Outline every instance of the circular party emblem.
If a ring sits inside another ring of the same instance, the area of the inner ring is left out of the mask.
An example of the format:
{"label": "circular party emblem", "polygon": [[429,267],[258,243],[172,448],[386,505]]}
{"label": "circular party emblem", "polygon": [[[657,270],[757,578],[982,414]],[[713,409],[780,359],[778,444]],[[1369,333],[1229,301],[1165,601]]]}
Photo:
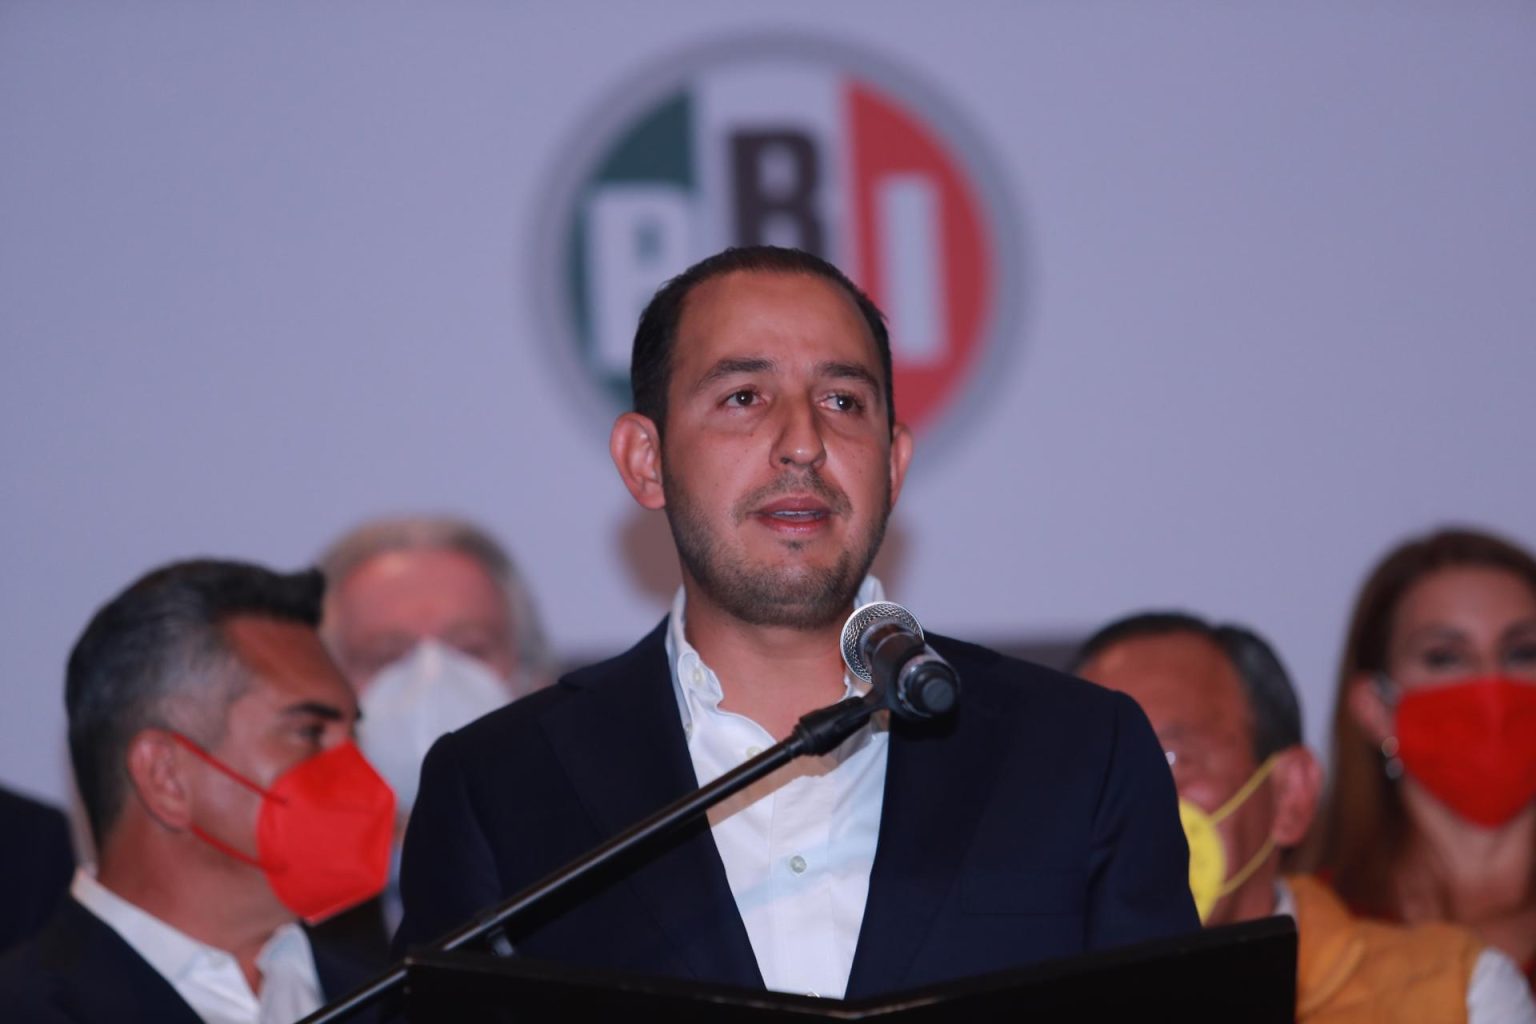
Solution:
{"label": "circular party emblem", "polygon": [[958,115],[907,73],[859,50],[810,38],[756,37],[711,45],[663,60],[649,72],[614,89],[608,102],[575,132],[579,141],[559,164],[544,210],[540,291],[552,336],[581,387],[600,398],[606,426],[616,412],[630,408],[628,370],[634,331],[642,308],[661,284],[699,259],[731,245],[776,244],[809,250],[839,266],[885,310],[890,322],[897,416],[925,435],[970,399],[997,350],[1012,339],[1020,283],[1011,206],[990,161]]}

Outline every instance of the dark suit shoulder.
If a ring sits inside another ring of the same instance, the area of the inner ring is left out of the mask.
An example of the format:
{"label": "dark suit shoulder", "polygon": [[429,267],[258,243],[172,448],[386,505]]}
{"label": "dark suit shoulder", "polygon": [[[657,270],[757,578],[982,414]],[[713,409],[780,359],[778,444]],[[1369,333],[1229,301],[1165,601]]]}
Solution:
{"label": "dark suit shoulder", "polygon": [[67,821],[61,810],[4,788],[0,788],[0,820],[25,828],[44,828],[67,835]]}
{"label": "dark suit shoulder", "polygon": [[665,639],[667,620],[663,619],[656,628],[627,651],[614,657],[567,673],[553,685],[537,691],[486,715],[452,734],[454,747],[472,749],[486,746],[501,747],[508,739],[536,726],[545,716],[561,713],[567,705],[578,704],[593,695],[602,697],[607,690],[644,681],[655,683],[658,671],[670,679],[665,656]]}
{"label": "dark suit shoulder", "polygon": [[405,914],[395,941],[397,951],[434,938],[584,852],[695,786],[666,660],[664,623],[624,655],[573,673],[436,741],[423,762],[420,791],[403,846],[401,885]]}
{"label": "dark suit shoulder", "polygon": [[1119,695],[1095,684],[1040,664],[1009,656],[983,646],[936,634],[929,634],[927,638],[933,648],[954,665],[961,678],[962,700],[978,699],[989,705],[1013,705],[1022,700],[1037,704],[1042,702],[1060,713],[1111,716],[1115,714]]}
{"label": "dark suit shoulder", "polygon": [[[960,734],[979,747],[990,732],[1006,746],[986,768],[997,780],[998,803],[979,834],[992,836],[994,852],[1022,838],[1012,862],[1084,871],[1085,949],[1109,948],[1199,929],[1188,889],[1188,855],[1178,817],[1176,792],[1161,747],[1142,709],[1128,696],[1051,669],[943,637],[931,637],[932,646],[955,665],[961,678]],[[1031,826],[1007,837],[1020,820]]]}
{"label": "dark suit shoulder", "polygon": [[63,898],[73,872],[74,858],[67,819],[60,810],[0,788],[0,951],[35,933],[50,916]]}
{"label": "dark suit shoulder", "polygon": [[110,927],[71,898],[64,901],[39,934],[0,957],[0,1005],[4,1006],[9,1019],[44,1022],[67,1021],[77,1024],[199,1024],[197,1017],[166,980]]}
{"label": "dark suit shoulder", "polygon": [[1064,673],[981,646],[932,633],[927,638],[934,650],[955,666],[961,682],[957,713],[932,723],[893,721],[893,735],[924,744],[951,738],[959,740],[959,749],[986,745],[991,751],[988,775],[997,779],[1017,773],[1017,785],[1031,787],[1030,781],[1048,768],[1059,783],[1069,774],[1080,786],[1073,805],[1087,812],[1120,758],[1123,720],[1134,705],[1126,697]]}
{"label": "dark suit shoulder", "polygon": [[669,617],[664,617],[656,627],[628,650],[612,658],[573,671],[562,677],[559,684],[578,689],[590,689],[622,684],[639,673],[653,671],[658,665],[666,669],[665,646]]}

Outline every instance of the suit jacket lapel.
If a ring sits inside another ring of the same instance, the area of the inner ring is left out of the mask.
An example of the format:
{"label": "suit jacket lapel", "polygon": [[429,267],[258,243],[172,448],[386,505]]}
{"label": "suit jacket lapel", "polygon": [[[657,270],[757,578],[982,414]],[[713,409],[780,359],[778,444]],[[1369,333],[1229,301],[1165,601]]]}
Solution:
{"label": "suit jacket lapel", "polygon": [[893,720],[878,844],[865,910],[846,995],[848,999],[900,988],[934,917],[960,873],[960,866],[992,789],[993,773],[987,769],[1008,737],[998,735],[997,714],[972,692],[968,692],[957,714],[949,722],[913,725]]}
{"label": "suit jacket lapel", "polygon": [[[698,786],[687,748],[665,655],[665,619],[660,627],[600,676],[580,675],[566,683],[584,690],[583,699],[566,702],[542,722],[574,787],[602,837],[612,837]],[[759,987],[764,984],[708,825],[702,820],[683,827],[680,834],[640,851],[628,880],[696,978]]]}

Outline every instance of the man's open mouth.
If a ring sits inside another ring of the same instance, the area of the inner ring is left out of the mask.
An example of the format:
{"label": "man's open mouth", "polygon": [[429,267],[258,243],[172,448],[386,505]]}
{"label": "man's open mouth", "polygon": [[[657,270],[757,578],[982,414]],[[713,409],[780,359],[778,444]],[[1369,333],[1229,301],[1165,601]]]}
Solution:
{"label": "man's open mouth", "polygon": [[793,496],[773,501],[760,507],[755,513],[758,518],[772,525],[787,527],[803,527],[815,525],[830,518],[832,511],[829,506],[819,499],[808,496]]}

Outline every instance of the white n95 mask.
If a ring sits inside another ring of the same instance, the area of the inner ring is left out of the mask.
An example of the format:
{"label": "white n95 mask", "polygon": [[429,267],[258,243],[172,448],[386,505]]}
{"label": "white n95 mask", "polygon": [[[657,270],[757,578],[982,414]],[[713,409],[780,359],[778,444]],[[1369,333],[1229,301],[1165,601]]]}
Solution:
{"label": "white n95 mask", "polygon": [[397,813],[403,818],[414,804],[418,789],[420,765],[433,741],[510,702],[511,689],[485,664],[433,639],[425,639],[399,659],[380,670],[358,700],[362,716],[357,727],[358,743],[365,755],[396,793]]}

